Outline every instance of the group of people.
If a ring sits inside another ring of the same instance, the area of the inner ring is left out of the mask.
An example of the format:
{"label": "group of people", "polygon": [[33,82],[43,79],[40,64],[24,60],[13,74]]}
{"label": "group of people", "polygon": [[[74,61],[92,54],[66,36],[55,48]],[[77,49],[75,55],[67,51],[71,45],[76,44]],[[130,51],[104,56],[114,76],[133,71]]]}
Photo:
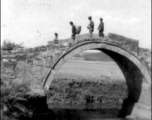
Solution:
{"label": "group of people", "polygon": [[[89,16],[88,19],[90,21],[88,26],[87,27],[89,31],[89,36],[92,41],[94,29],[94,21],[93,21],[91,16]],[[104,30],[104,23],[102,18],[98,19],[100,20],[100,23],[98,27],[99,35],[98,33],[99,37],[99,38],[103,37],[102,38],[104,37],[104,32],[103,34]],[[72,27],[72,33],[71,37],[75,43],[75,37],[77,33],[76,27],[73,22],[70,22],[70,24]],[[54,42],[56,45],[58,42],[58,35],[59,34],[55,33],[55,37]]]}
{"label": "group of people", "polygon": [[[89,31],[89,36],[91,40],[93,38],[94,26],[94,21],[93,21],[91,16],[89,16],[88,19],[90,22],[88,26],[87,27]],[[104,36],[104,32],[103,34],[104,30],[104,25],[103,20],[104,19],[100,18],[100,23],[98,27],[99,35],[100,39],[102,37],[103,39]],[[77,33],[76,32],[76,28],[73,22],[70,22],[70,24],[72,27],[72,36],[71,36],[73,40],[74,42],[75,40],[75,36]]]}

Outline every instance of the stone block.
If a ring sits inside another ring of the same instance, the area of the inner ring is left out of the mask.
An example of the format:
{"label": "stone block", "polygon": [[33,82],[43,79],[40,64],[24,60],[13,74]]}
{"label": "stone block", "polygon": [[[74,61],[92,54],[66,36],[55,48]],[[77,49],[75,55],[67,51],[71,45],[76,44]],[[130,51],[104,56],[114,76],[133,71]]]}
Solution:
{"label": "stone block", "polygon": [[56,65],[54,69],[57,70],[59,70],[61,66],[65,63],[64,57],[60,60],[59,61]]}
{"label": "stone block", "polygon": [[74,55],[73,52],[71,52],[69,53],[64,56],[64,60],[66,61],[70,60],[73,56]]}
{"label": "stone block", "polygon": [[78,47],[78,48],[72,51],[74,55],[82,52],[82,48],[81,50],[82,47]]}
{"label": "stone block", "polygon": [[124,56],[128,58],[129,60],[132,55],[127,51],[123,49],[120,49],[119,47],[119,53]]}
{"label": "stone block", "polygon": [[55,75],[57,72],[56,70],[52,69],[50,73],[46,74],[49,75],[45,77],[47,78],[44,79],[43,85],[44,89],[48,90],[53,80]]}
{"label": "stone block", "polygon": [[117,52],[118,52],[118,47],[114,46],[112,46],[111,49],[112,51]]}
{"label": "stone block", "polygon": [[107,50],[112,50],[112,47],[109,45],[107,45],[105,46]]}
{"label": "stone block", "polygon": [[139,103],[136,103],[134,107],[130,116],[127,116],[128,119],[137,119],[146,120],[150,120],[151,118],[151,108],[146,107]]}
{"label": "stone block", "polygon": [[100,43],[96,46],[98,46],[98,48],[104,48],[105,44],[104,43]]}
{"label": "stone block", "polygon": [[90,44],[84,46],[85,48],[85,50],[90,50],[98,47],[98,45],[94,43]]}
{"label": "stone block", "polygon": [[82,47],[81,45],[81,51],[85,51],[86,49],[84,44]]}

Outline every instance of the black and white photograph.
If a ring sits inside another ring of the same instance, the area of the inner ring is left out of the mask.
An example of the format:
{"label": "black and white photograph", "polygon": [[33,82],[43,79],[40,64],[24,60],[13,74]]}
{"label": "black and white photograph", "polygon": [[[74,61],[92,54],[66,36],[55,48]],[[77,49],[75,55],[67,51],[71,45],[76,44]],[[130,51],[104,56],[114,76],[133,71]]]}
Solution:
{"label": "black and white photograph", "polygon": [[1,120],[151,120],[151,94],[152,89],[151,82],[151,9],[151,0],[1,0],[1,79],[0,102]]}

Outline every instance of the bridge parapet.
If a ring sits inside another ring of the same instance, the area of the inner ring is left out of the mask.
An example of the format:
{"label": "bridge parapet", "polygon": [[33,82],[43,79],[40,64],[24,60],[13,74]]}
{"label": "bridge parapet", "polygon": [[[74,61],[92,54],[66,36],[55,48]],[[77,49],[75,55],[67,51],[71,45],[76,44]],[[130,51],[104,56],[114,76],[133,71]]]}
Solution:
{"label": "bridge parapet", "polygon": [[109,40],[110,38],[111,40],[116,42],[121,46],[131,52],[134,52],[138,54],[139,48],[139,42],[140,41],[129,38],[119,35],[111,33],[109,33],[108,36]]}
{"label": "bridge parapet", "polygon": [[[100,39],[99,38],[97,35],[94,35],[92,40],[87,36],[83,37],[79,36],[78,35],[79,39],[77,39],[77,43],[70,45],[66,44],[66,46],[65,46],[62,44],[54,44],[47,46],[43,47],[46,49],[34,49],[32,53],[34,54],[34,52],[39,52],[45,54],[43,59],[41,55],[40,57],[42,60],[40,61],[43,61],[41,65],[48,67],[51,67],[58,59],[59,58],[65,53],[73,49],[74,48],[78,47],[83,44],[88,43],[93,43],[98,44],[102,43],[109,44],[116,46],[117,46],[124,49],[138,57],[138,48],[139,42],[136,40],[135,40],[111,33],[107,36],[109,37],[105,36],[104,38]],[[14,52],[12,51],[12,54],[5,55],[2,55],[2,58],[5,59],[9,58],[13,58],[17,59],[17,57],[19,54],[19,52],[15,53],[17,54],[13,54]],[[26,51],[24,52],[22,51],[21,55],[27,53],[28,55],[28,52]],[[34,65],[35,63],[36,59],[35,61],[34,59]],[[69,43],[68,40],[67,43]],[[38,63],[40,63],[39,60]],[[53,58],[50,57],[52,56]],[[36,63],[37,65],[37,62]]]}

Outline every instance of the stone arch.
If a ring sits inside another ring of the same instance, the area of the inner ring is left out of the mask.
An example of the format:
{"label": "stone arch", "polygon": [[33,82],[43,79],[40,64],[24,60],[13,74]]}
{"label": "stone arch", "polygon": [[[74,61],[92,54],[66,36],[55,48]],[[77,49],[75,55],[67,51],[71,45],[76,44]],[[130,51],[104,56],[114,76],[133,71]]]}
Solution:
{"label": "stone arch", "polygon": [[55,75],[62,65],[66,62],[77,53],[79,53],[88,50],[92,50],[94,49],[99,50],[105,53],[111,57],[117,64],[120,68],[125,77],[128,88],[128,98],[125,99],[123,103],[122,108],[120,111],[119,117],[125,117],[131,115],[137,115],[142,117],[146,117],[150,118],[151,114],[151,74],[148,70],[144,63],[138,59],[138,57],[129,51],[117,45],[111,43],[105,42],[97,42],[89,41],[91,42],[86,42],[79,44],[76,46],[71,48],[60,57],[55,63],[52,67],[48,74],[47,74],[45,80],[44,78],[43,86],[45,90],[48,90]]}

